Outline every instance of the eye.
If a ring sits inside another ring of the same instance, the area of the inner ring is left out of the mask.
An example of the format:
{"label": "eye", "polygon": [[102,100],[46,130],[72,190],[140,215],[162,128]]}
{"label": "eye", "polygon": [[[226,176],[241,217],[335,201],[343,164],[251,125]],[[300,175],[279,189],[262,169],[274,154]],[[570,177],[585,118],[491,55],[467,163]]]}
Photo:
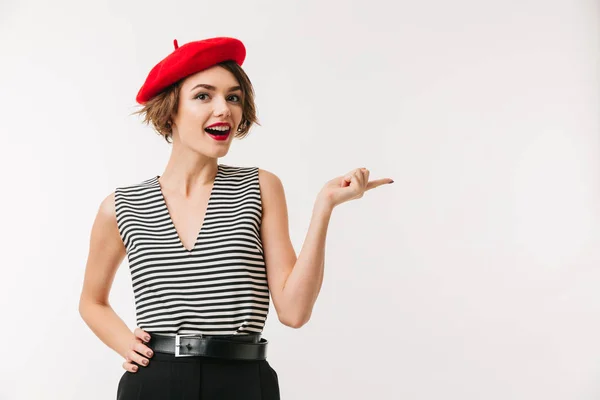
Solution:
{"label": "eye", "polygon": [[197,94],[194,98],[195,99],[203,100],[206,98],[199,98],[202,96],[208,96],[208,94],[206,93],[201,93]]}
{"label": "eye", "polygon": [[231,99],[234,98],[236,99],[231,101],[238,102],[238,104],[241,100],[240,96],[236,95],[232,95],[228,97]]}

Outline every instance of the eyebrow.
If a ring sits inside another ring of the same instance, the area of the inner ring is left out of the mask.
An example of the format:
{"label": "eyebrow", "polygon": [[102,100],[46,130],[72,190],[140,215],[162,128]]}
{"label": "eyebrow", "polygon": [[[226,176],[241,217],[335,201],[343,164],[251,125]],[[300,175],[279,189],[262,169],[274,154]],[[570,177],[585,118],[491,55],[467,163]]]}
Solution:
{"label": "eyebrow", "polygon": [[[196,89],[197,88],[202,87],[208,90],[215,91],[216,91],[216,87],[206,84],[199,84],[195,86],[189,91],[192,91]],[[234,86],[229,89],[229,93],[230,92],[238,90],[241,90],[241,86]]]}

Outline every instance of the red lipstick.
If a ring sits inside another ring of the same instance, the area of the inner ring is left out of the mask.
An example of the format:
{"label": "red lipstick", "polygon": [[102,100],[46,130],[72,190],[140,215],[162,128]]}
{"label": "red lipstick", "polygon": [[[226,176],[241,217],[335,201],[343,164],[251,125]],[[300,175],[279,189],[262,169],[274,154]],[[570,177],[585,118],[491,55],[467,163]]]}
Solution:
{"label": "red lipstick", "polygon": [[205,128],[205,132],[213,139],[219,141],[223,141],[228,139],[231,129],[231,124],[224,122],[217,122]]}
{"label": "red lipstick", "polygon": [[218,122],[208,126],[207,128],[217,127],[224,126],[230,127],[230,124],[225,122]]}

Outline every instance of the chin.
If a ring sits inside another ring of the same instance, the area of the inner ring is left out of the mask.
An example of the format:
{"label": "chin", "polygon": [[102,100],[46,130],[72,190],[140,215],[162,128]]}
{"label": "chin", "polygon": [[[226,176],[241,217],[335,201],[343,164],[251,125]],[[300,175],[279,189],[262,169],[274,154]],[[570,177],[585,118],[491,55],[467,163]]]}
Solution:
{"label": "chin", "polygon": [[198,146],[200,148],[194,148],[195,151],[199,153],[203,154],[208,157],[215,158],[220,158],[225,156],[229,151],[229,146],[212,146],[208,147]]}

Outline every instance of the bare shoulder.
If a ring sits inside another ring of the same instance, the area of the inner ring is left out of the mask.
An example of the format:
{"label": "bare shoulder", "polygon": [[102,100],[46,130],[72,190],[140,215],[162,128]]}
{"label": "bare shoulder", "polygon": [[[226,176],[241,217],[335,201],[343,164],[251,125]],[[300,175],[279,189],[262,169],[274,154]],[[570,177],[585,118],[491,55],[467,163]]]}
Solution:
{"label": "bare shoulder", "polygon": [[113,251],[120,255],[124,252],[124,246],[118,229],[116,213],[115,196],[115,191],[103,198],[99,206],[95,220],[92,229],[91,246],[98,248],[103,248],[107,251]]}
{"label": "bare shoulder", "polygon": [[275,192],[283,190],[283,185],[279,177],[274,173],[264,169],[259,168],[258,173],[260,186],[262,191],[272,192],[275,191]]}
{"label": "bare shoulder", "polygon": [[113,191],[101,201],[98,213],[102,218],[113,219],[116,221],[115,193],[114,191]]}
{"label": "bare shoulder", "polygon": [[117,223],[117,214],[115,202],[115,192],[112,192],[101,201],[92,230],[92,244],[99,244],[102,246],[110,246],[111,249],[120,253],[125,250],[121,237]]}
{"label": "bare shoulder", "polygon": [[282,182],[278,176],[270,171],[259,168],[258,172],[262,206],[263,208],[263,212],[272,210],[281,213],[282,211],[287,212],[286,207],[287,207],[284,188]]}

